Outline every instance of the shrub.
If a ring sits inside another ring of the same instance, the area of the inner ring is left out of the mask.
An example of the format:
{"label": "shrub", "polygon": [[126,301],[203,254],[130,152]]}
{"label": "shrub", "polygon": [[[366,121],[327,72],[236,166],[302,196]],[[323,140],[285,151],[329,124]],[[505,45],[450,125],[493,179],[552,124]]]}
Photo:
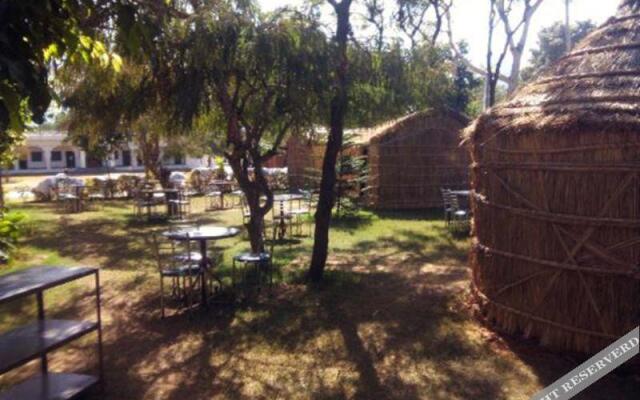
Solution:
{"label": "shrub", "polygon": [[0,211],[0,262],[7,262],[10,258],[11,254],[15,248],[22,233],[22,226],[21,222],[25,219],[25,215],[18,212],[10,212],[6,211]]}

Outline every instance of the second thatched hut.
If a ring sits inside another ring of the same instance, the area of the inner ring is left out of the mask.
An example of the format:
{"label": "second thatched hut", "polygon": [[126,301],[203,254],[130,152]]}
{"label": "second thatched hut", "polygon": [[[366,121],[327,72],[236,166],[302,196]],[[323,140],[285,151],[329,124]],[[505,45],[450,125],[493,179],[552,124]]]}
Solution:
{"label": "second thatched hut", "polygon": [[368,150],[369,176],[368,198],[370,206],[376,209],[416,209],[442,207],[441,188],[456,189],[466,189],[469,183],[468,172],[469,157],[466,151],[460,147],[461,131],[468,125],[469,121],[466,116],[449,110],[428,110],[411,114],[380,128],[370,136]]}

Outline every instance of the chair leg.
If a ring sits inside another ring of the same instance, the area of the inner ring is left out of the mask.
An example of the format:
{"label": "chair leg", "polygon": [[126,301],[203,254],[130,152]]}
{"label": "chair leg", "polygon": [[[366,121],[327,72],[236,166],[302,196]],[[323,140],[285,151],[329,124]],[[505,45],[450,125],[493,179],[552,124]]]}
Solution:
{"label": "chair leg", "polygon": [[236,288],[236,262],[235,257],[232,261],[232,277],[231,275],[232,281],[232,288],[235,292]]}
{"label": "chair leg", "polygon": [[192,306],[192,296],[194,292],[193,290],[194,286],[194,278],[189,273],[188,280],[187,278],[189,285],[188,291],[186,294],[186,302],[187,310],[191,312]]}
{"label": "chair leg", "polygon": [[164,294],[164,279],[162,275],[160,277],[160,284],[161,298],[160,303],[161,301],[161,318],[164,319],[165,317],[165,313]]}

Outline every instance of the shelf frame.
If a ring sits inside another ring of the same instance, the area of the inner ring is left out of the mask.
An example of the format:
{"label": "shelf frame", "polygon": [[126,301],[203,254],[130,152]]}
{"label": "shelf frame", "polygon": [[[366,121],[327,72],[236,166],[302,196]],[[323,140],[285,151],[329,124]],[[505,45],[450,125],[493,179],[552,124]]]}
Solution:
{"label": "shelf frame", "polygon": [[[87,276],[94,275],[95,283],[94,291],[96,314],[96,323],[65,339],[43,348],[42,350],[21,359],[10,367],[0,371],[1,374],[25,364],[38,358],[40,359],[40,378],[65,375],[49,373],[48,358],[48,353],[70,342],[94,331],[97,331],[98,375],[95,382],[104,390],[104,372],[102,330],[100,281],[98,268],[78,267],[67,268],[46,266],[32,268],[0,277],[0,304],[32,295],[35,295],[37,306],[37,319],[40,326],[46,326],[46,318],[44,296],[44,291]],[[84,388],[82,392],[95,385],[91,384]],[[4,394],[0,393],[0,400]],[[38,375],[32,379],[38,379]]]}

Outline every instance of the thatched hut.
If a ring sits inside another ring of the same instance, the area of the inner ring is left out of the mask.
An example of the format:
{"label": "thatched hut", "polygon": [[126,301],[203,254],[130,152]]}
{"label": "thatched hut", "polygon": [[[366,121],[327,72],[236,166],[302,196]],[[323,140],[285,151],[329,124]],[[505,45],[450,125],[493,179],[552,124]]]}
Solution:
{"label": "thatched hut", "polygon": [[[318,188],[320,183],[322,166],[324,156],[326,148],[326,137],[328,133],[325,129],[320,129],[306,136],[292,136],[287,143],[286,159],[288,170],[290,187],[296,189],[307,188]],[[361,128],[357,129],[347,129],[344,133],[344,141],[342,151],[342,155],[349,155],[355,157],[365,156],[367,149],[369,139],[374,129]]]}
{"label": "thatched hut", "polygon": [[297,136],[293,136],[287,141],[286,158],[286,164],[288,169],[289,185],[293,189],[312,188],[318,186],[319,180],[321,175],[322,163],[324,155],[325,144],[316,139]]}
{"label": "thatched hut", "polygon": [[468,172],[469,157],[466,151],[460,147],[460,136],[462,129],[468,125],[469,121],[465,116],[450,110],[427,110],[411,114],[377,130],[370,138],[368,149],[369,177],[369,186],[368,193],[370,206],[377,209],[416,209],[442,206],[441,188],[461,189],[467,188],[469,183]]}
{"label": "thatched hut", "polygon": [[620,7],[619,13],[578,44],[573,51],[548,68],[539,79],[521,89],[512,99],[481,116],[466,132],[472,155],[472,177],[474,224],[474,241],[471,256],[474,292],[487,318],[502,330],[539,339],[544,346],[592,353],[640,324],[640,15],[627,3]]}

